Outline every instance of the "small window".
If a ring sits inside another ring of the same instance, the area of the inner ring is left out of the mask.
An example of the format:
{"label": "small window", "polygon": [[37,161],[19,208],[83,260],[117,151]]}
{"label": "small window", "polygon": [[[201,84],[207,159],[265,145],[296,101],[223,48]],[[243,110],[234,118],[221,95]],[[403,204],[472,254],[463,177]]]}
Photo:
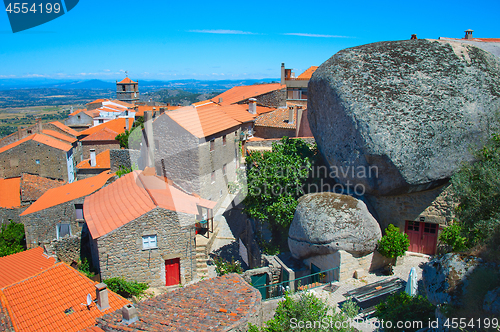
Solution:
{"label": "small window", "polygon": [[234,133],[235,137],[239,136],[238,135],[238,132],[236,130]]}
{"label": "small window", "polygon": [[35,164],[40,164],[40,160],[38,159],[37,158],[35,162],[37,163]]}
{"label": "small window", "polygon": [[215,171],[212,171],[211,176],[211,183],[215,183]]}
{"label": "small window", "polygon": [[224,164],[222,170],[223,175],[226,176],[227,172],[227,164]]}
{"label": "small window", "polygon": [[67,235],[70,236],[71,236],[71,231],[70,224],[58,224],[56,227],[57,238],[58,240],[62,238]]}
{"label": "small window", "polygon": [[143,243],[143,249],[148,249],[157,248],[157,235],[148,235],[142,237]]}
{"label": "small window", "polygon": [[223,138],[223,146],[227,145],[226,144],[226,135],[223,135],[222,140]]}
{"label": "small window", "polygon": [[104,122],[104,120],[102,119],[100,119],[98,120],[99,124],[105,123]]}
{"label": "small window", "polygon": [[76,218],[77,220],[81,220],[84,219],[83,216],[83,204],[75,204]]}
{"label": "small window", "polygon": [[215,141],[213,138],[210,142],[210,151],[214,151],[215,149]]}
{"label": "small window", "polygon": [[32,134],[32,130],[27,130],[28,135],[29,134]]}

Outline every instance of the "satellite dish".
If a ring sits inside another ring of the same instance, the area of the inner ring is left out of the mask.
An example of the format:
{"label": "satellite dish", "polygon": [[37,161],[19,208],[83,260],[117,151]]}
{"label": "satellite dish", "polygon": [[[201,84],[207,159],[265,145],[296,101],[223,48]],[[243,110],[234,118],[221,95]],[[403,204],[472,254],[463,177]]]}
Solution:
{"label": "satellite dish", "polygon": [[87,306],[90,306],[92,302],[92,299],[90,294],[87,294]]}

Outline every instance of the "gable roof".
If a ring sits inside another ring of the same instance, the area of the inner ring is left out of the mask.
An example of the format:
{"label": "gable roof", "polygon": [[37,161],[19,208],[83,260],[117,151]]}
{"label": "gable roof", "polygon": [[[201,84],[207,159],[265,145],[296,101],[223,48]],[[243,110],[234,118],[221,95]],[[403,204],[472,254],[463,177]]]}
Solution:
{"label": "gable roof", "polygon": [[58,121],[54,121],[49,123],[49,124],[53,125],[62,130],[75,137],[77,137],[79,133],[75,130],[69,127]]}
{"label": "gable roof", "polygon": [[93,238],[96,239],[120,227],[150,211],[157,207],[160,207],[168,210],[192,214],[198,214],[198,205],[212,209],[216,204],[216,202],[209,201],[186,193],[169,184],[167,179],[155,175],[147,176],[138,171],[134,171],[123,176],[108,186],[97,192],[85,198],[84,207],[84,213],[87,225]]}
{"label": "gable roof", "polygon": [[240,122],[233,119],[217,108],[196,108],[192,106],[188,106],[180,109],[163,114],[162,116],[168,116],[182,127],[195,136],[199,138],[207,137],[217,133],[240,125]]}
{"label": "gable roof", "polygon": [[101,174],[61,186],[61,187],[51,189],[46,192],[19,216],[22,216],[46,209],[72,200],[89,195],[90,194],[103,187],[108,179],[114,175],[105,171],[101,173]]}
{"label": "gable roof", "polygon": [[[2,305],[7,309],[15,330],[20,331],[78,331],[94,325],[97,318],[117,310],[131,302],[108,290],[109,308],[102,311],[93,303],[89,310],[83,304],[86,300],[87,294],[91,294],[93,299],[95,295],[95,283],[76,270],[63,263],[58,263],[33,276],[0,289],[0,298]],[[73,309],[71,313],[64,313],[69,309]]]}
{"label": "gable roof", "polygon": [[309,80],[312,76],[312,74],[320,67],[316,66],[311,66],[305,71],[296,78],[299,80]]}
{"label": "gable roof", "polygon": [[73,137],[65,135],[53,130],[42,130],[42,133],[46,135],[51,136],[58,139],[63,140],[66,142],[71,143],[73,143],[77,141],[77,139]]}
{"label": "gable roof", "polygon": [[109,149],[108,149],[96,155],[96,166],[94,167],[93,168],[90,164],[90,158],[82,161],[76,166],[76,168],[81,169],[109,169],[111,168],[110,159],[110,153]]}
{"label": "gable roof", "polygon": [[134,83],[138,83],[133,81],[128,77],[125,78],[121,81],[117,83],[121,84],[125,84]]}
{"label": "gable roof", "polygon": [[27,141],[32,140],[45,145],[64,151],[69,151],[73,146],[67,143],[64,143],[50,136],[42,134],[33,134],[18,141],[5,146],[0,149],[0,153],[4,152],[10,149],[22,144]]}
{"label": "gable roof", "polygon": [[278,109],[268,113],[263,114],[256,118],[255,122],[255,126],[291,129],[296,129],[296,112],[293,113],[293,117],[294,121],[293,123],[288,123],[289,115],[289,109]]}
{"label": "gable roof", "polygon": [[287,85],[283,85],[280,83],[272,83],[270,84],[259,84],[247,86],[238,86],[234,87],[211,99],[214,103],[219,103],[219,97],[222,98],[222,102],[220,102],[221,105],[228,105],[236,103],[254,97],[278,90],[285,89]]}
{"label": "gable roof", "polygon": [[1,179],[0,177],[0,208],[16,208],[21,206],[20,185],[21,181],[21,177],[15,177],[17,178]]}
{"label": "gable roof", "polygon": [[[118,134],[118,133],[106,127],[98,131],[91,134],[91,135],[84,137],[86,138],[81,139],[81,141],[115,141],[115,139]],[[131,120],[128,121],[132,122]]]}
{"label": "gable roof", "polygon": [[233,119],[237,121],[242,123],[251,122],[258,116],[257,114],[253,115],[248,112],[248,107],[250,106],[246,105],[234,104],[235,105],[230,105],[222,106],[218,107],[218,109]]}
{"label": "gable roof", "polygon": [[3,271],[0,275],[0,289],[6,286],[37,274],[55,264],[56,262],[55,258],[47,256],[44,252],[43,248],[37,247],[26,251],[2,257],[0,257],[0,271]]}
{"label": "gable roof", "polygon": [[[101,124],[92,127],[80,132],[78,136],[87,136],[97,132],[103,129],[103,128],[107,128],[117,133],[117,135],[122,133],[125,132],[126,123],[126,119],[124,118],[117,118]],[[129,123],[130,129],[133,125],[133,119],[129,119]]]}
{"label": "gable roof", "polygon": [[20,193],[22,202],[31,201],[35,201],[41,197],[45,192],[51,189],[60,187],[65,184],[65,182],[56,180],[48,179],[40,176],[23,173],[21,180],[21,184]]}

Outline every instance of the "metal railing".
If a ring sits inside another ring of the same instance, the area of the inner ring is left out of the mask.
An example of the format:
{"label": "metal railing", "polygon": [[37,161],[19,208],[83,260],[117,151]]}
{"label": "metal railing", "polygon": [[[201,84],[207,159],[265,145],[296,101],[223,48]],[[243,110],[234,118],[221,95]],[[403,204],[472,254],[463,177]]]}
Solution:
{"label": "metal railing", "polygon": [[333,268],[321,271],[301,277],[294,279],[272,284],[257,286],[252,286],[261,292],[265,291],[266,298],[261,301],[265,301],[285,296],[285,292],[290,291],[296,292],[300,292],[315,288],[324,286],[330,283],[335,281],[324,282],[327,276],[329,280],[333,280],[335,276],[333,271],[339,269],[339,267]]}

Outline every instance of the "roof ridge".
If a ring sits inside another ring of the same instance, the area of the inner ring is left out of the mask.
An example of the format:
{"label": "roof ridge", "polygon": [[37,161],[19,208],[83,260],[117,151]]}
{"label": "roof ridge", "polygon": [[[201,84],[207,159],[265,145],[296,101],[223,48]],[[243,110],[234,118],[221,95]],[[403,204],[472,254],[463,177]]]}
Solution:
{"label": "roof ridge", "polygon": [[17,281],[13,283],[0,288],[0,291],[2,291],[7,288],[9,288],[23,282],[27,280],[29,280],[44,273],[53,268],[61,264],[65,264],[62,262],[58,262],[60,263],[56,263],[49,267],[35,274],[25,278]]}
{"label": "roof ridge", "polygon": [[[140,175],[142,175],[142,171],[141,173],[139,173],[137,177],[141,183],[143,187],[152,201],[157,208],[159,205],[155,198],[153,196],[149,189],[146,186],[144,182],[141,178]],[[167,185],[168,187],[168,182]]]}

